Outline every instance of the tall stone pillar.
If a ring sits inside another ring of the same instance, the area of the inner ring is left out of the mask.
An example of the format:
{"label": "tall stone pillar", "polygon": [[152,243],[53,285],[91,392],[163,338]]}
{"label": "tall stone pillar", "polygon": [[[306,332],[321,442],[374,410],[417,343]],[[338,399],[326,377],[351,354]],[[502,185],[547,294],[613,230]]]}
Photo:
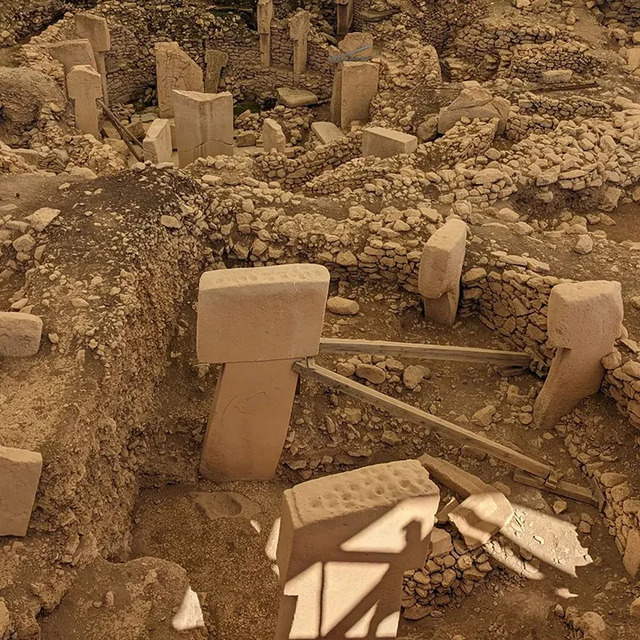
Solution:
{"label": "tall stone pillar", "polygon": [[218,91],[222,68],[226,66],[228,62],[228,53],[216,50],[205,50],[205,56],[206,70],[204,86],[204,91],[207,93],[218,93]]}
{"label": "tall stone pillar", "polygon": [[621,332],[624,312],[620,283],[615,281],[588,281],[555,285],[549,299],[547,322],[549,343],[557,349],[549,374],[534,404],[534,418],[536,425],[542,428],[551,428],[584,398],[597,392],[600,388],[605,372],[601,359],[614,350],[615,341]]}
{"label": "tall stone pillar", "polygon": [[307,11],[299,11],[290,18],[290,36],[293,42],[293,66],[294,86],[299,86],[301,75],[305,72],[307,64],[308,44],[308,36],[310,28],[310,13]]}
{"label": "tall stone pillar", "polygon": [[160,42],[155,44],[157,89],[160,118],[174,118],[174,90],[197,92],[204,92],[203,72],[197,63],[190,58],[180,47],[177,42]]}
{"label": "tall stone pillar", "polygon": [[431,236],[424,247],[419,270],[418,289],[423,301],[426,319],[442,325],[451,326],[455,322],[460,294],[460,285],[462,270],[466,252],[467,225],[464,221],[457,219],[451,219]]}
{"label": "tall stone pillar", "polygon": [[78,65],[73,67],[71,71],[67,76],[67,89],[70,98],[74,100],[75,117],[76,127],[86,134],[91,134],[99,141],[101,137],[99,130],[99,110],[96,100],[103,96],[103,88],[102,79],[99,73],[89,65]]}
{"label": "tall stone pillar", "polygon": [[258,0],[257,16],[259,39],[260,37],[260,46],[261,64],[263,68],[269,68],[271,63],[271,24],[273,17],[273,0]]}
{"label": "tall stone pillar", "polygon": [[430,540],[439,501],[439,490],[416,459],[375,465],[302,483],[284,492],[281,523],[277,549],[277,562],[283,591],[275,640],[298,640],[316,638],[335,640],[396,637],[400,616],[403,572],[423,566],[429,552]]}
{"label": "tall stone pillar", "polygon": [[347,61],[338,63],[335,68],[331,104],[331,118],[332,122],[343,129],[347,130],[353,120],[368,121],[370,104],[378,89],[378,65],[362,60],[373,56],[373,34],[362,32],[354,32],[348,34],[338,45],[339,53],[346,54],[358,51],[354,56],[360,60],[356,61]]}
{"label": "tall stone pillar", "polygon": [[209,94],[191,91],[174,90],[174,103],[176,136],[180,168],[193,163],[197,158],[221,155],[233,155],[233,98],[231,92],[225,92],[217,94]]}
{"label": "tall stone pillar", "polygon": [[346,35],[349,31],[352,25],[354,9],[354,0],[335,0],[337,16],[337,24],[336,31],[338,35]]}
{"label": "tall stone pillar", "polygon": [[107,21],[105,18],[89,13],[78,13],[76,16],[76,31],[80,38],[87,39],[91,44],[95,57],[98,72],[101,76],[102,82],[103,100],[108,107],[109,104],[107,82],[107,77],[105,57],[107,52],[111,50],[111,39]]}
{"label": "tall stone pillar", "polygon": [[202,275],[199,288],[197,324],[197,353],[200,363],[223,363],[203,446],[200,471],[204,478],[219,481],[272,478],[275,473],[287,433],[298,377],[292,368],[295,360],[318,354],[330,276],[326,267],[310,264],[289,265],[212,271]]}

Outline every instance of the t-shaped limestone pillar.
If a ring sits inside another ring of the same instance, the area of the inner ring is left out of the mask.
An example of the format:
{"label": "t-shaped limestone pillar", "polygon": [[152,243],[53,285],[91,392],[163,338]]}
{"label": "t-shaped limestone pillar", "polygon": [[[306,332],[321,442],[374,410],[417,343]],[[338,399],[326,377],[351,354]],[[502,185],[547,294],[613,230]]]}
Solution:
{"label": "t-shaped limestone pillar", "polygon": [[66,76],[74,66],[83,65],[89,65],[98,71],[95,56],[89,39],[76,39],[74,40],[65,40],[51,44],[47,48],[52,57],[59,60],[64,66]]}
{"label": "t-shaped limestone pillar", "polygon": [[281,153],[285,153],[286,143],[286,137],[280,124],[275,120],[267,117],[264,121],[262,130],[263,148],[265,152],[275,150]]}
{"label": "t-shaped limestone pillar", "polygon": [[171,128],[169,119],[155,119],[149,128],[143,141],[143,146],[144,158],[155,164],[167,162],[171,162],[173,149],[172,148]]}
{"label": "t-shaped limestone pillar", "polygon": [[200,471],[204,478],[221,481],[240,479],[267,479],[273,477],[282,451],[289,423],[298,377],[292,368],[295,360],[318,354],[329,283],[329,272],[324,266],[310,264],[297,264],[280,266],[212,271],[202,275],[199,290],[197,326],[197,352],[199,361],[205,363],[222,363],[223,367],[219,378],[203,447]]}
{"label": "t-shaped limestone pillar", "polygon": [[410,460],[371,466],[302,483],[284,492],[281,523],[277,551],[277,560],[283,592],[275,640],[370,638],[394,638],[397,634],[404,571],[422,567],[429,552],[430,538],[439,501],[439,490],[417,460]]}
{"label": "t-shaped limestone pillar", "polygon": [[462,220],[452,219],[432,235],[425,245],[420,264],[418,282],[418,289],[423,299],[425,314],[427,319],[440,324],[451,326],[455,320],[459,300],[461,276],[466,250],[467,225]]}
{"label": "t-shaped limestone pillar", "polygon": [[293,41],[293,72],[294,86],[298,86],[300,81],[301,75],[305,72],[307,63],[308,43],[308,36],[310,28],[310,13],[307,11],[299,11],[292,16],[290,20],[290,36]]}
{"label": "t-shaped limestone pillar", "polygon": [[105,55],[111,48],[111,40],[107,22],[105,18],[89,13],[78,13],[76,16],[76,31],[80,38],[86,39],[90,41],[95,56],[98,72],[101,76],[104,103],[108,106],[107,74],[106,70]]}
{"label": "t-shaped limestone pillar", "polygon": [[620,282],[611,281],[588,281],[583,282],[559,284],[552,289],[549,300],[547,321],[549,342],[557,349],[549,374],[534,406],[534,416],[536,424],[543,428],[553,427],[561,417],[571,411],[580,400],[597,392],[600,388],[605,372],[601,362],[602,358],[613,351],[615,341],[621,332],[624,313]]}
{"label": "t-shaped limestone pillar", "polygon": [[103,96],[103,87],[100,74],[88,65],[78,65],[73,67],[71,71],[67,76],[67,88],[69,96],[74,102],[76,127],[86,134],[91,134],[98,140],[100,139],[99,126],[99,111],[96,100]]}
{"label": "t-shaped limestone pillar", "polygon": [[271,61],[271,24],[273,17],[273,0],[258,0],[257,15],[258,30],[260,41],[260,45],[261,63],[263,68],[269,68]]}
{"label": "t-shaped limestone pillar", "polygon": [[200,92],[204,90],[203,72],[197,63],[190,58],[180,47],[177,42],[159,42],[155,44],[156,66],[156,77],[159,111],[159,117],[164,118],[174,118],[174,90]]}
{"label": "t-shaped limestone pillar", "polygon": [[233,98],[230,92],[214,94],[175,90],[173,100],[175,115],[176,136],[180,167],[193,163],[197,158],[221,155],[233,155]]}
{"label": "t-shaped limestone pillar", "polygon": [[206,71],[204,85],[204,91],[207,93],[218,93],[218,89],[222,70],[228,63],[228,53],[217,50],[206,50],[205,53]]}

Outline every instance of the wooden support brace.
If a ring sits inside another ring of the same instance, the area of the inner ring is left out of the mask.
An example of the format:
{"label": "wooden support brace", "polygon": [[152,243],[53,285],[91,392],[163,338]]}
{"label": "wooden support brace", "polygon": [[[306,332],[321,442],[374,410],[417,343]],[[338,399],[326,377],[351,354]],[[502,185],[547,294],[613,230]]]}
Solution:
{"label": "wooden support brace", "polygon": [[499,459],[540,478],[543,483],[549,477],[555,475],[555,471],[548,465],[537,461],[508,447],[476,434],[459,426],[386,395],[315,364],[313,359],[309,358],[305,361],[299,361],[294,364],[294,370],[300,374],[316,380],[355,398],[362,400],[387,411],[404,420],[432,428],[443,436]]}
{"label": "wooden support brace", "polygon": [[141,163],[144,159],[143,154],[133,146],[135,144],[142,148],[142,143],[124,127],[102,99],[98,99],[97,103],[103,110],[106,116],[114,126],[133,155]]}
{"label": "wooden support brace", "polygon": [[597,498],[590,489],[571,483],[560,480],[554,487],[539,478],[519,469],[514,472],[513,479],[518,483],[533,487],[597,507],[599,506]]}
{"label": "wooden support brace", "polygon": [[329,338],[322,338],[320,344],[320,352],[324,353],[345,354],[371,354],[397,357],[458,362],[482,363],[513,367],[528,367],[531,357],[527,353],[454,346],[396,342],[345,339]]}

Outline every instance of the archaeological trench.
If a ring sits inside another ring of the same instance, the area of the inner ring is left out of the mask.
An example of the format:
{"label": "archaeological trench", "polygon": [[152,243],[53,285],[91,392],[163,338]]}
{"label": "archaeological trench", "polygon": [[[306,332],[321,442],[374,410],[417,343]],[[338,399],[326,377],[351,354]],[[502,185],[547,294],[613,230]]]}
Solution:
{"label": "archaeological trench", "polygon": [[450,640],[639,640],[640,631],[640,1],[629,0],[0,0],[0,640],[281,640],[402,638]]}

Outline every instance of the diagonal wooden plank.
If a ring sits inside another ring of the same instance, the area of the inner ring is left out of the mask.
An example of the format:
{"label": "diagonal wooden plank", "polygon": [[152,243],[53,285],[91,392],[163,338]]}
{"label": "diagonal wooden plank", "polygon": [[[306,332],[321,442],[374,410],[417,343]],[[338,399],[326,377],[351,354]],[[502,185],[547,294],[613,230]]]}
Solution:
{"label": "diagonal wooden plank", "polygon": [[302,375],[316,380],[355,398],[362,400],[387,411],[405,420],[430,427],[442,435],[459,443],[468,445],[474,449],[495,457],[545,480],[555,476],[555,472],[549,465],[542,463],[503,445],[400,401],[317,365],[308,362],[299,361],[294,364],[294,370]]}

